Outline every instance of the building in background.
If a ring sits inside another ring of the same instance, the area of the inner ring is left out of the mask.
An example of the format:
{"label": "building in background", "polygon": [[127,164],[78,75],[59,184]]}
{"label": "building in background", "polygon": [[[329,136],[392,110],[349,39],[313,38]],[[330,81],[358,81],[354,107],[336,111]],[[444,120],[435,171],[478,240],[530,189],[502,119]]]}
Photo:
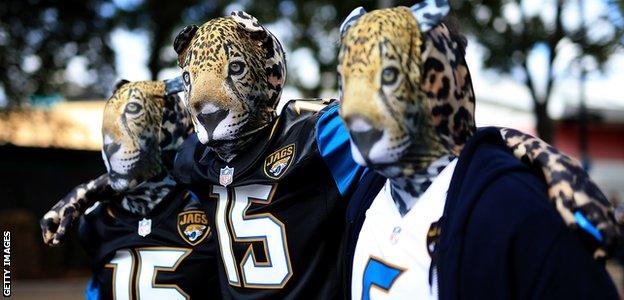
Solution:
{"label": "building in background", "polygon": [[63,247],[53,248],[43,245],[38,221],[45,212],[76,185],[98,176],[106,171],[101,158],[101,129],[104,101],[70,101],[26,109],[0,112],[0,194],[2,198],[0,210],[0,227],[11,230],[14,248],[19,250],[12,253],[14,261],[12,269],[13,279],[34,278],[51,278],[71,276],[86,276],[88,272],[85,256],[75,236],[70,236],[70,240]]}

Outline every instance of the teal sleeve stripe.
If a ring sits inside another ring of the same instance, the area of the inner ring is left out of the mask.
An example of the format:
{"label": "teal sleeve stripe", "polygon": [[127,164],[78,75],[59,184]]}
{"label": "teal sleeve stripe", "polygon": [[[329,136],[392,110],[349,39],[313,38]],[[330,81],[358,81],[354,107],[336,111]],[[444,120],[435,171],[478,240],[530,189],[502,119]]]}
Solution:
{"label": "teal sleeve stripe", "polygon": [[87,285],[85,293],[85,299],[88,300],[98,300],[99,298],[99,286],[96,281],[92,277],[87,284]]}
{"label": "teal sleeve stripe", "polygon": [[583,214],[578,211],[574,213],[574,214],[577,224],[584,230],[596,238],[598,242],[602,242],[602,236],[598,229],[591,224]]}
{"label": "teal sleeve stripe", "polygon": [[316,138],[320,154],[329,168],[339,190],[344,197],[359,181],[364,170],[364,167],[358,165],[352,158],[348,133],[339,115],[339,105],[333,104],[323,111],[316,125]]}

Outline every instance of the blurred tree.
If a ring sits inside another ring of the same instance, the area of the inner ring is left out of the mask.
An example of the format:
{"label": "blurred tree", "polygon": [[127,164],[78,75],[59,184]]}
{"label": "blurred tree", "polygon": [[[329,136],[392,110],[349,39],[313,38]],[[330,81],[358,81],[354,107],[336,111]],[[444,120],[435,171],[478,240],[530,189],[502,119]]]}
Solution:
{"label": "blurred tree", "polygon": [[[264,23],[276,22],[281,26],[287,26],[287,37],[283,38],[284,45],[294,53],[301,50],[309,50],[318,66],[319,80],[311,84],[303,78],[299,78],[296,72],[291,72],[300,66],[289,60],[288,82],[296,87],[304,97],[319,97],[324,90],[333,90],[337,87],[336,74],[337,55],[339,44],[339,26],[349,13],[358,6],[362,6],[368,11],[380,8],[401,5],[407,6],[412,5],[416,1],[396,0],[366,0],[362,1],[350,0],[339,1],[323,0],[268,0],[264,1],[241,1],[245,9],[255,16]],[[304,72],[305,76],[311,76]]]}
{"label": "blurred tree", "polygon": [[84,65],[88,79],[83,82],[91,93],[101,93],[109,88],[111,82],[114,78],[114,54],[109,46],[107,33],[111,25],[110,20],[112,8],[110,3],[104,0],[85,1],[81,0],[49,1],[43,0],[0,0],[0,67],[0,86],[4,91],[9,106],[19,106],[25,103],[26,97],[36,94],[51,94],[67,88],[66,69],[69,64]]}
{"label": "blurred tree", "polygon": [[177,0],[179,1],[173,1],[141,0],[143,1],[135,1],[134,5],[130,5],[120,8],[116,18],[117,23],[121,26],[131,30],[136,29],[140,29],[148,32],[150,44],[149,49],[148,68],[150,72],[152,80],[157,79],[158,73],[162,68],[173,66],[175,62],[175,54],[172,47],[173,40],[175,36],[183,26],[193,23],[200,24],[210,19],[221,16],[226,6],[225,1]]}
{"label": "blurred tree", "polygon": [[[486,50],[484,66],[507,74],[520,73],[533,101],[537,125],[537,133],[543,139],[552,143],[553,139],[553,123],[547,112],[547,107],[552,95],[553,85],[557,78],[554,69],[554,62],[561,52],[576,52],[573,62],[593,63],[600,69],[615,50],[621,46],[622,29],[613,25],[609,18],[609,10],[605,2],[601,3],[604,8],[592,19],[587,21],[591,27],[588,34],[582,29],[578,9],[578,0],[554,0],[535,3],[531,6],[528,1],[514,0],[462,1],[452,0],[452,6],[463,29],[471,33]],[[529,67],[529,56],[542,53],[546,55],[545,66],[538,69]],[[546,70],[545,82],[541,82],[539,71]],[[578,20],[573,23],[571,16]]]}

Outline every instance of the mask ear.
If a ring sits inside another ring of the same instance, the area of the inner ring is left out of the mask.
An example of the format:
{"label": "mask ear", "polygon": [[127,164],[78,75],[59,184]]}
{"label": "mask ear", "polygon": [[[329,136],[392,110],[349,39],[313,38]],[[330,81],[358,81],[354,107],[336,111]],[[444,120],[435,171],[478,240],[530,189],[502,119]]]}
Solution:
{"label": "mask ear", "polygon": [[340,31],[341,37],[342,37],[353,23],[358,20],[361,16],[365,14],[366,12],[364,8],[360,6],[360,7],[355,8],[346,18],[343,22],[340,27]]}
{"label": "mask ear", "polygon": [[245,30],[249,32],[256,33],[265,32],[266,30],[259,22],[255,17],[243,11],[233,11],[231,14],[232,19],[237,22],[240,27]]}
{"label": "mask ear", "polygon": [[425,0],[416,4],[411,7],[412,12],[417,21],[421,32],[424,33],[430,30],[439,24],[440,24],[443,19],[449,12],[450,8],[449,4],[447,0]]}
{"label": "mask ear", "polygon": [[278,104],[286,77],[286,60],[284,51],[282,46],[278,39],[253,16],[243,11],[232,11],[231,18],[238,24],[240,28],[251,33],[251,38],[260,42],[260,47],[264,50],[266,59],[264,67],[267,77],[268,97],[269,101],[268,106],[274,109]]}
{"label": "mask ear", "polygon": [[173,45],[174,49],[178,55],[178,63],[181,68],[184,64],[184,60],[186,56],[186,51],[192,39],[198,30],[198,26],[194,25],[190,25],[185,27],[179,32],[174,41]]}
{"label": "mask ear", "polygon": [[131,82],[125,79],[122,79],[118,81],[115,85],[113,92],[117,91],[120,88],[127,83]]}

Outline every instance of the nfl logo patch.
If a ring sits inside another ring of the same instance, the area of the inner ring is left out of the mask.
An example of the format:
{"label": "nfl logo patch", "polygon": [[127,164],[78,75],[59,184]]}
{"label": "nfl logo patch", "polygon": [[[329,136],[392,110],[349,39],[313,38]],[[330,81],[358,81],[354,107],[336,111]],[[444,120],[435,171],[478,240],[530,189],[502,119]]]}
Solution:
{"label": "nfl logo patch", "polygon": [[234,168],[232,168],[227,166],[223,168],[221,168],[220,172],[219,183],[223,186],[225,187],[232,183],[233,179]]}
{"label": "nfl logo patch", "polygon": [[144,237],[150,234],[151,232],[151,227],[152,223],[151,219],[147,219],[143,218],[143,219],[139,221],[138,228],[138,234],[143,237]]}

